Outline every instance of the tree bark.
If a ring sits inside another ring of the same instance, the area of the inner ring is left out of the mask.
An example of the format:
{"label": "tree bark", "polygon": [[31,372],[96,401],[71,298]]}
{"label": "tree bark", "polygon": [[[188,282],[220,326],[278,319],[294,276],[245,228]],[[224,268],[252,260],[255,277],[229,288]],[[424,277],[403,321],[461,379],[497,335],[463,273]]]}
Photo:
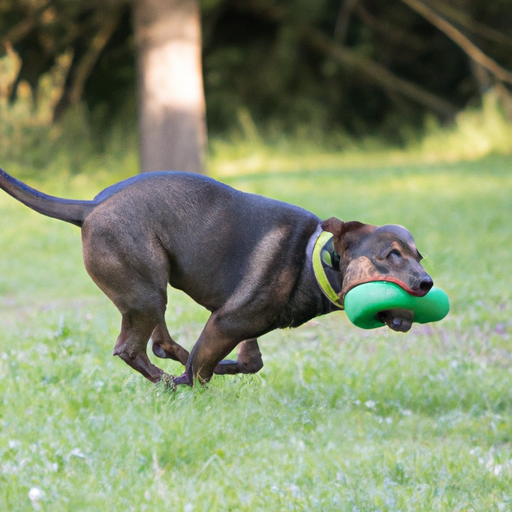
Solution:
{"label": "tree bark", "polygon": [[206,141],[205,103],[202,77],[200,16],[198,0],[137,0],[134,5],[134,26],[137,56],[138,74],[140,152],[141,171],[176,170],[203,172],[203,163]]}

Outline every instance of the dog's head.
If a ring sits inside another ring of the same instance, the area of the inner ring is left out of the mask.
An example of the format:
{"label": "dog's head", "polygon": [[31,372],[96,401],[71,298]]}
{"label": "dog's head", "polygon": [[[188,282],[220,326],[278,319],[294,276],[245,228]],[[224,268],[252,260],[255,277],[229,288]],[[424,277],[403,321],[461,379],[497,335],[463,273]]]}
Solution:
{"label": "dog's head", "polygon": [[[344,222],[335,218],[331,218],[323,223],[322,228],[326,231],[333,233],[333,245],[340,258],[340,270],[342,278],[340,298],[343,302],[346,293],[357,285],[373,281],[385,281],[395,283],[409,293],[420,297],[426,295],[433,285],[433,280],[420,264],[422,257],[417,249],[412,236],[410,232],[402,226],[388,225],[378,227],[354,221]],[[399,331],[406,331],[410,329],[412,321],[404,311],[399,310],[386,312],[383,316],[383,320],[391,329]]]}

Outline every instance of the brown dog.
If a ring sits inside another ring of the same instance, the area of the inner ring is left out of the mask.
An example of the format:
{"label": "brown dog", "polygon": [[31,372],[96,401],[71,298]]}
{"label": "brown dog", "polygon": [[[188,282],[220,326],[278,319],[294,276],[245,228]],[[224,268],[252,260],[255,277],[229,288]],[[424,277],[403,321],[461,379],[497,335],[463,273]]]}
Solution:
{"label": "brown dog", "polygon": [[[122,313],[122,328],[113,352],[152,382],[172,379],[149,361],[146,350],[151,337],[155,356],[180,361],[186,368],[182,376],[173,379],[174,384],[193,384],[195,378],[206,383],[213,374],[256,373],[263,365],[256,338],[277,328],[296,327],[316,316],[342,309],[345,294],[356,285],[373,280],[393,281],[412,294],[424,296],[434,284],[419,262],[421,258],[410,233],[401,226],[375,226],[332,218],[323,222],[313,214],[298,207],[256,195],[243,193],[206,177],[188,173],[164,172],[138,175],[108,188],[91,201],[66,200],[42,194],[10,176],[0,169],[0,187],[27,206],[41,213],[82,227],[84,265],[94,281]],[[170,337],[164,318],[167,301],[167,284],[183,291],[212,313],[190,354]],[[410,320],[398,310],[385,312],[382,317],[391,329],[405,331],[410,328]],[[325,231],[333,234],[319,249],[325,284],[317,280],[312,262],[314,248]],[[222,360],[238,345],[237,360]]]}

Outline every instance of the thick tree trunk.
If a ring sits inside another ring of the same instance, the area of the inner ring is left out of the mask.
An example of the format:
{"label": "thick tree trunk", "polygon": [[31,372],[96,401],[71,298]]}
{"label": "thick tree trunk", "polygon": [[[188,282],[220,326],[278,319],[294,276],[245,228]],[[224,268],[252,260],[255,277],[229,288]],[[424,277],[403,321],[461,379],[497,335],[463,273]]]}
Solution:
{"label": "thick tree trunk", "polygon": [[203,172],[203,160],[206,144],[205,106],[202,75],[200,17],[198,0],[137,0],[134,4],[134,26],[137,51],[138,73],[140,151],[141,171],[176,170]]}

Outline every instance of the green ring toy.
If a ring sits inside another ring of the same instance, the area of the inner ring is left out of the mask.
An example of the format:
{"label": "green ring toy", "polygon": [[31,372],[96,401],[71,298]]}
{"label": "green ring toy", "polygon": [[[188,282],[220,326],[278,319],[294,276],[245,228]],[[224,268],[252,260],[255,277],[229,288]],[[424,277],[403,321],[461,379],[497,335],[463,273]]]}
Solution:
{"label": "green ring toy", "polygon": [[450,308],[448,296],[441,288],[433,287],[423,298],[411,295],[394,283],[382,281],[375,281],[359,285],[351,289],[345,296],[344,307],[349,320],[358,327],[365,329],[372,329],[384,326],[383,315],[386,311],[397,310],[405,310],[412,322],[425,323],[438,321],[444,318],[448,313]]}

